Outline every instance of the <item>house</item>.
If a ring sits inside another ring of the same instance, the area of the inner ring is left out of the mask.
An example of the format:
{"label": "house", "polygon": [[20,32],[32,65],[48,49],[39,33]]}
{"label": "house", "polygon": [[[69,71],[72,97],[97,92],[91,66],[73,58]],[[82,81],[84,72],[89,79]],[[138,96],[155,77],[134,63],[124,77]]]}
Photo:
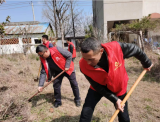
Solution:
{"label": "house", "polygon": [[[157,13],[160,13],[160,9],[159,4],[160,6],[160,0],[122,0],[94,0],[92,1],[93,9],[93,21],[94,27],[98,28],[104,36],[104,38],[108,39],[107,38],[107,34],[109,34],[111,28],[115,27],[116,24],[127,23],[131,22],[131,21],[140,19],[145,16],[147,16],[150,14],[155,14],[156,14],[156,17],[157,17]],[[155,15],[153,17],[154,19]]]}
{"label": "house", "polygon": [[[154,31],[149,31],[148,33],[148,37],[153,39],[154,42],[158,42],[160,45],[160,29],[158,29]],[[160,19],[160,14],[158,13],[154,13],[152,14],[151,15],[151,19],[153,20]]]}
{"label": "house", "polygon": [[52,37],[54,36],[52,28],[50,24],[51,23],[46,22],[42,23],[37,21],[31,21],[29,22],[15,22],[7,24],[4,28],[5,30],[5,36],[1,39],[0,40],[0,54],[4,54],[21,53],[35,53],[35,44],[40,44],[43,42],[41,41],[42,35],[46,34],[50,36],[48,37]]}

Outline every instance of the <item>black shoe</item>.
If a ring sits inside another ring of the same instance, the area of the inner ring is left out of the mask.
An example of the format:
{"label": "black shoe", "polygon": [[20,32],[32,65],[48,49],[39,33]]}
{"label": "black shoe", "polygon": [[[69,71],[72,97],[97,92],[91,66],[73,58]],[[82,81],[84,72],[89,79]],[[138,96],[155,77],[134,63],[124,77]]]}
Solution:
{"label": "black shoe", "polygon": [[80,101],[75,101],[75,103],[77,107],[81,106],[81,101],[79,100]]}
{"label": "black shoe", "polygon": [[63,104],[56,102],[54,104],[55,109],[56,108],[57,108]]}

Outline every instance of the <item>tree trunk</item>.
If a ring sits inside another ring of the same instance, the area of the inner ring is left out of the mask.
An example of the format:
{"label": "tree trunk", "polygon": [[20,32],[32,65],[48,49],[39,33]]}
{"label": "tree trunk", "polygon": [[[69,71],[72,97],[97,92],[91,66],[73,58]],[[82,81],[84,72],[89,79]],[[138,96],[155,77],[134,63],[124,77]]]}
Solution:
{"label": "tree trunk", "polygon": [[73,35],[75,39],[75,30],[74,21],[73,14],[72,1],[70,0],[71,6],[71,11],[72,19],[73,31]]}
{"label": "tree trunk", "polygon": [[60,23],[60,27],[61,33],[62,45],[63,50],[64,48],[64,39],[63,26],[61,22]]}
{"label": "tree trunk", "polygon": [[137,39],[138,43],[137,43],[140,48],[142,48],[141,39],[140,41],[140,36],[141,35],[137,34]]}
{"label": "tree trunk", "polygon": [[53,0],[52,2],[53,2],[54,15],[55,23],[55,31],[56,35],[55,33],[56,38],[58,38],[58,29],[57,25],[58,27],[57,23],[56,12],[56,3],[54,2],[57,2]]}
{"label": "tree trunk", "polygon": [[144,52],[144,45],[142,35],[142,31],[139,31],[141,44],[141,48]]}

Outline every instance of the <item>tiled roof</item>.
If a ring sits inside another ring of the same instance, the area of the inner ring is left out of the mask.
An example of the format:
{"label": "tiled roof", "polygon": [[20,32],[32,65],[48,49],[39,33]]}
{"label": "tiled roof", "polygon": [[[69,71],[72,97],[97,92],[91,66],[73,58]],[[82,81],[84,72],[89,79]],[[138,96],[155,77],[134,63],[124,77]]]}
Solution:
{"label": "tiled roof", "polygon": [[155,18],[160,18],[160,14],[158,13],[152,13],[150,17],[154,19]]}
{"label": "tiled roof", "polygon": [[[5,29],[5,33],[9,35],[10,34],[23,34],[25,32],[26,33],[27,32],[28,33],[45,33],[47,28],[48,28],[49,24],[50,23],[47,22],[43,23],[37,23],[30,25],[28,24],[24,25],[26,24],[21,25],[23,24],[17,25],[19,24],[8,26],[10,25],[5,26],[4,29]],[[26,32],[24,31],[26,30]]]}

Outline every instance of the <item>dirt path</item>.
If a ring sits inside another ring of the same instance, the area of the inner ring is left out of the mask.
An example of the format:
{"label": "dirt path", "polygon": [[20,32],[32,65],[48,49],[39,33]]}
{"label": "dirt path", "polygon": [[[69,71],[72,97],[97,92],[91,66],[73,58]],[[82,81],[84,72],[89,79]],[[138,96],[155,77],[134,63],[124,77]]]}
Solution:
{"label": "dirt path", "polygon": [[[52,85],[48,86],[43,92],[35,97],[32,102],[28,103],[27,99],[36,91],[38,82],[34,82],[34,78],[38,77],[37,76],[37,72],[39,67],[39,61],[36,61],[36,57],[27,57],[27,60],[21,60],[21,58],[6,57],[0,58],[0,109],[0,122],[44,122],[78,122],[82,107],[82,106],[77,108],[74,103],[73,99],[74,99],[73,95],[68,79],[64,78],[62,85],[62,106],[54,110],[54,112],[50,114],[49,110],[53,105],[54,96],[53,95],[53,89]],[[146,75],[144,79],[140,83],[135,90],[131,96],[128,101],[129,103],[129,111],[131,122],[160,122],[160,84],[155,82],[147,82]],[[94,115],[91,122],[105,122],[109,121],[115,110],[114,106],[111,102],[104,98],[102,98],[95,108]],[[126,60],[126,68],[129,76],[128,89],[131,87],[140,74],[143,69],[141,68],[141,64],[132,58],[133,59]],[[82,105],[83,105],[89,86],[88,82],[78,69],[78,59],[76,59],[75,63],[77,80],[79,84],[80,92],[82,101]],[[13,102],[13,103],[9,108],[7,107]],[[5,114],[2,120],[2,115]],[[6,114],[5,111],[8,108]],[[115,121],[117,122],[117,117]],[[149,80],[152,81],[152,79]]]}

